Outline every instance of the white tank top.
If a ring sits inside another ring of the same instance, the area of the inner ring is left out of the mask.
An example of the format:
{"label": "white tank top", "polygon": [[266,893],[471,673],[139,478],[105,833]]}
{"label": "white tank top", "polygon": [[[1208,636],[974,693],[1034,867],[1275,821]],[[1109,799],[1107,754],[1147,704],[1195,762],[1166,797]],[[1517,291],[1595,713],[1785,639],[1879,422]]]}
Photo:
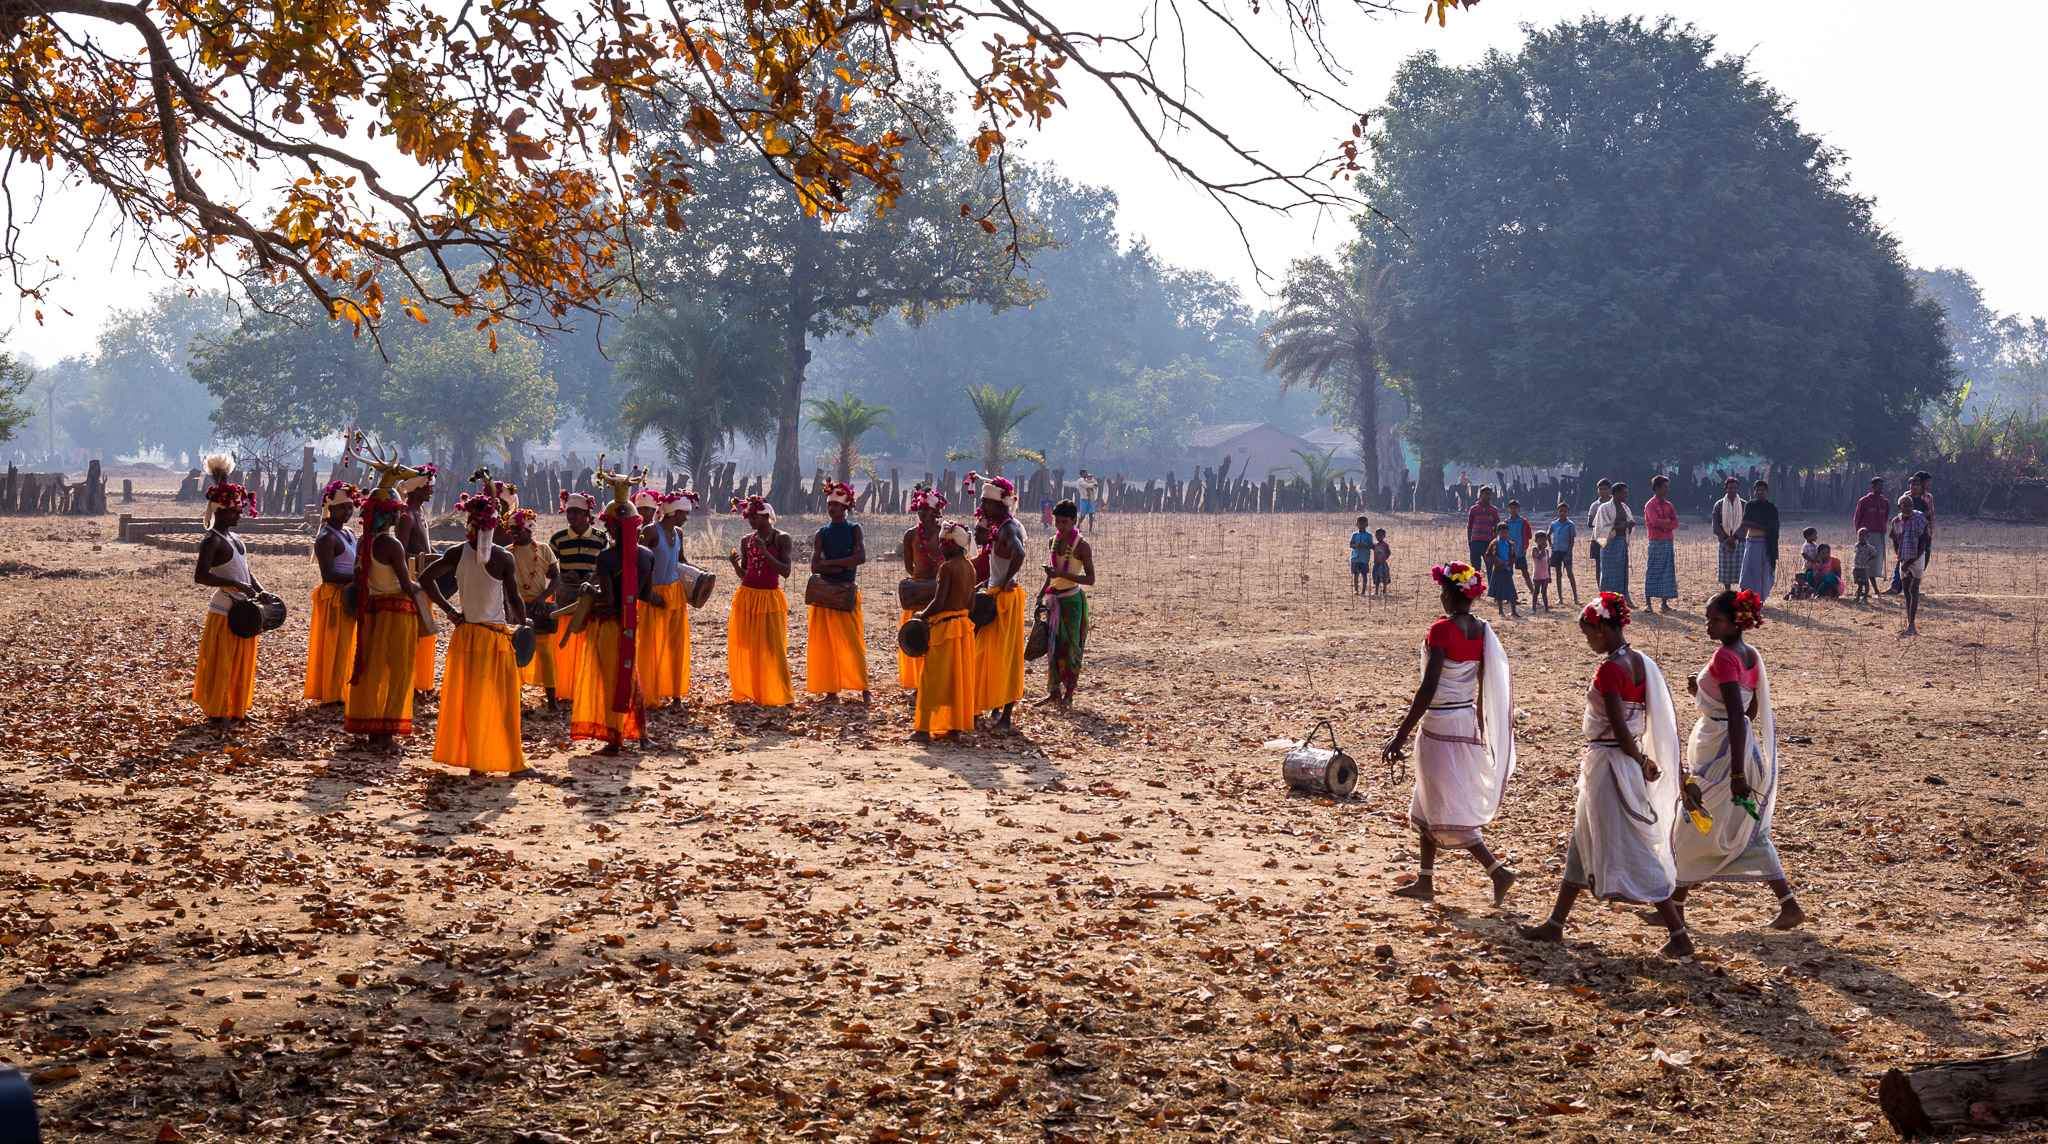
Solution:
{"label": "white tank top", "polygon": [[[224,534],[228,539],[234,551],[232,558],[223,564],[216,565],[212,570],[216,575],[246,583],[250,580],[246,552],[239,539],[232,534]],[[231,604],[241,597],[224,589],[216,589],[208,607],[209,612],[225,615],[229,612]]]}
{"label": "white tank top", "polygon": [[462,547],[456,572],[460,606],[465,620],[472,623],[505,625],[506,621],[503,583],[490,574],[485,558],[479,557],[475,543],[465,543]]}
{"label": "white tank top", "polygon": [[[1000,582],[1009,572],[1013,562],[1003,557],[997,549],[990,548],[990,584]],[[1020,551],[1027,544],[1028,538],[1020,521],[1014,515],[1007,518],[998,528],[999,532],[1014,526],[1015,530],[1014,536]],[[1021,564],[1022,558],[1021,552],[1016,562]]]}
{"label": "white tank top", "polygon": [[355,567],[356,541],[349,534],[330,525],[323,525],[323,530],[337,539],[342,549],[333,562],[333,569],[336,573],[344,575],[353,575]]}

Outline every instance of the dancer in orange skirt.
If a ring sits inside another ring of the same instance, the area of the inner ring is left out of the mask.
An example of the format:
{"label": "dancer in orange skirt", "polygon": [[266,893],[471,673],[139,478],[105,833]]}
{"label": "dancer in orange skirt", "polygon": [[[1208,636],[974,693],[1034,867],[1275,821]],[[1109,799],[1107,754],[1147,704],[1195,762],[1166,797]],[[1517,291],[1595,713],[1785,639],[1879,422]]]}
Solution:
{"label": "dancer in orange skirt", "polygon": [[777,706],[793,706],[794,694],[787,652],[788,604],[780,583],[790,573],[792,542],[787,533],[775,529],[775,510],[763,497],[734,498],[732,512],[743,516],[753,529],[728,556],[742,580],[733,598],[728,629],[728,666],[732,702]]}
{"label": "dancer in orange skirt", "polygon": [[654,553],[652,580],[642,595],[661,606],[650,609],[642,618],[639,655],[642,683],[647,703],[656,707],[687,698],[690,690],[690,635],[689,614],[680,580],[680,567],[683,561],[682,528],[698,496],[687,491],[670,494],[647,490],[635,496],[636,505],[643,505],[643,518],[650,512],[656,515],[641,530],[641,543]]}
{"label": "dancer in orange skirt", "polygon": [[[838,703],[840,691],[860,691],[863,704],[871,700],[865,649],[860,596],[856,587],[851,610],[814,606],[808,607],[806,693],[823,696],[822,703]],[[812,547],[811,572],[832,583],[854,585],[858,567],[867,561],[861,526],[846,520],[856,501],[851,484],[826,482],[828,523],[817,531]]]}
{"label": "dancer in orange skirt", "polygon": [[[505,506],[516,505],[516,490],[494,482],[492,491],[462,497],[457,507],[468,519],[467,541],[455,554],[438,557],[423,573],[424,589],[455,625],[450,641],[435,734],[434,761],[481,772],[516,773],[529,769],[522,747],[519,670],[513,648],[513,633],[527,623],[516,579],[516,562],[511,552],[493,542]],[[436,580],[452,572],[457,580],[460,610],[443,594]]]}
{"label": "dancer in orange skirt", "polygon": [[[533,509],[517,508],[507,517],[515,565],[515,582],[530,621],[541,608],[552,614],[562,586],[559,563],[549,544],[535,540],[533,529],[538,514]],[[550,711],[558,709],[557,628],[538,633],[535,655],[520,673],[522,686],[542,687],[546,705]]]}
{"label": "dancer in orange skirt", "polygon": [[360,489],[340,480],[329,483],[323,493],[323,526],[312,547],[321,581],[312,596],[304,697],[322,705],[339,705],[344,701],[353,664],[355,640],[355,618],[343,600],[353,585],[357,541],[344,530],[362,497]]}
{"label": "dancer in orange skirt", "polygon": [[248,599],[263,590],[248,564],[246,545],[231,531],[243,516],[258,515],[253,492],[228,480],[236,468],[232,456],[217,454],[206,458],[205,465],[214,481],[206,492],[205,535],[199,546],[194,577],[195,583],[217,589],[211,598],[196,662],[193,696],[213,729],[224,732],[245,721],[253,699],[257,639],[236,636],[228,626],[229,607],[239,599]]}
{"label": "dancer in orange skirt", "polygon": [[980,505],[976,514],[990,531],[990,561],[984,589],[996,601],[997,618],[976,632],[977,652],[981,674],[978,697],[984,709],[993,713],[991,729],[1010,728],[1014,706],[1023,697],[1024,627],[1027,615],[1025,592],[1016,579],[1026,555],[1027,536],[1014,511],[1019,500],[1013,484],[1000,476],[981,478],[971,471],[966,477],[969,489],[979,483]]}
{"label": "dancer in orange skirt", "polygon": [[[404,513],[396,528],[414,570],[422,569],[431,557],[431,540],[426,519],[427,506],[433,496],[438,467],[430,463],[417,467],[412,476],[402,478],[394,488],[404,501]],[[434,691],[437,638],[434,634],[420,634],[417,639],[412,689],[423,697]]]}
{"label": "dancer in orange skirt", "polygon": [[[556,597],[558,610],[565,610],[572,606],[580,589],[594,574],[597,556],[611,543],[603,529],[595,524],[596,501],[593,495],[564,490],[559,497],[560,510],[567,521],[567,527],[554,533],[549,543],[560,565],[561,588]],[[582,662],[584,633],[568,634],[556,651],[556,696],[573,707],[576,683]]]}
{"label": "dancer in orange skirt", "polygon": [[[618,754],[625,737],[645,743],[645,712],[635,648],[626,643],[627,623],[633,623],[635,646],[654,606],[639,595],[653,574],[654,552],[636,541],[641,518],[625,497],[625,484],[635,478],[603,473],[601,456],[598,480],[613,484],[614,498],[600,518],[612,542],[597,558],[594,574],[582,591],[595,597],[583,635],[583,652],[572,701],[571,739],[600,739],[606,744],[597,754],[609,756]],[[633,582],[626,582],[624,558],[627,552],[636,554]]]}
{"label": "dancer in orange skirt", "polygon": [[420,638],[419,611],[414,599],[419,587],[410,572],[403,543],[397,536],[398,521],[406,515],[405,506],[387,486],[372,491],[364,508],[366,538],[358,545],[358,632],[353,671],[346,701],[344,730],[363,739],[355,746],[386,752],[395,750],[395,736],[411,734],[414,697],[414,670]]}
{"label": "dancer in orange skirt", "polygon": [[[913,490],[910,505],[919,522],[904,534],[901,549],[906,577],[915,580],[935,580],[944,558],[941,548],[941,514],[947,503],[944,495],[919,483]],[[908,656],[898,649],[899,685],[910,693],[909,698],[914,708],[924,664],[924,658]],[[899,617],[899,627],[918,613],[905,607]]]}
{"label": "dancer in orange skirt", "polygon": [[962,731],[974,728],[977,713],[985,706],[978,694],[980,675],[975,634],[966,610],[975,588],[975,572],[965,553],[972,539],[967,527],[947,520],[941,524],[943,562],[937,572],[938,583],[933,599],[919,614],[929,625],[930,640],[918,693],[913,742],[930,743],[935,736],[956,743]]}

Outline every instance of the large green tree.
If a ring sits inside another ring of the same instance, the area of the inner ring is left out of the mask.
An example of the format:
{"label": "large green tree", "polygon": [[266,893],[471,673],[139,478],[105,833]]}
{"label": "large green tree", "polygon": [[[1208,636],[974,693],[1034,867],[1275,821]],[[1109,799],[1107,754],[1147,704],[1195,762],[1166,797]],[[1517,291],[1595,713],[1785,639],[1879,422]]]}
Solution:
{"label": "large green tree", "polygon": [[436,439],[447,442],[450,472],[461,481],[486,457],[482,449],[504,440],[545,439],[560,421],[554,378],[544,369],[541,352],[534,340],[509,328],[497,330],[495,345],[489,334],[450,320],[434,324],[392,356],[388,385],[394,421],[420,439]]}
{"label": "large green tree", "polygon": [[1380,323],[1379,292],[1387,271],[1369,265],[1340,269],[1319,256],[1297,260],[1290,268],[1282,288],[1280,311],[1261,337],[1268,351],[1264,367],[1279,374],[1283,387],[1300,386],[1321,391],[1348,411],[1347,422],[1358,436],[1364,477],[1376,492],[1380,468],[1378,448],[1381,379],[1375,330]]}
{"label": "large green tree", "polygon": [[625,386],[619,422],[629,439],[651,434],[659,440],[667,456],[702,487],[705,474],[737,437],[762,438],[772,431],[775,419],[768,398],[781,367],[775,332],[755,323],[748,308],[708,299],[656,298],[627,321],[617,345],[617,363],[613,375]]}
{"label": "large green tree", "polygon": [[[845,120],[863,131],[885,123],[903,139],[899,189],[885,198],[871,192],[854,210],[826,217],[821,204],[805,200],[805,189],[756,157],[708,154],[689,176],[695,193],[679,209],[685,229],[649,233],[645,239],[643,273],[688,289],[746,298],[758,319],[781,333],[783,365],[771,391],[777,425],[771,497],[785,500],[800,478],[804,396],[812,340],[832,333],[863,330],[889,312],[922,315],[969,303],[1000,309],[1030,299],[1028,280],[1011,273],[1015,259],[1004,229],[981,221],[1002,199],[998,177],[953,142],[946,99],[930,85],[882,97],[848,88]],[[677,122],[667,129],[675,146],[685,143],[689,126]]]}
{"label": "large green tree", "polygon": [[15,435],[32,417],[34,410],[24,399],[34,375],[32,371],[24,367],[13,354],[0,350],[0,443],[12,440]]}
{"label": "large green tree", "polygon": [[194,342],[228,326],[234,318],[225,295],[218,292],[193,292],[172,288],[156,293],[145,308],[116,310],[100,331],[82,405],[74,409],[65,424],[75,444],[122,456],[160,450],[174,458],[183,451],[196,466],[216,434],[210,419],[216,400],[187,370]]}
{"label": "large green tree", "polygon": [[1403,65],[1372,140],[1376,167],[1360,186],[1383,215],[1361,218],[1359,253],[1390,268],[1381,350],[1415,404],[1411,432],[1429,468],[1451,459],[1537,465],[1580,463],[1613,475],[1646,476],[1653,467],[1747,453],[1798,466],[1849,454],[1876,461],[1906,450],[1924,407],[1954,385],[1938,307],[1914,290],[1894,241],[1872,221],[1870,203],[1846,191],[1842,156],[1799,128],[1785,99],[1749,73],[1743,59],[1716,54],[1711,37],[1669,21],[1590,18],[1530,32],[1523,49],[1452,68],[1425,52]]}

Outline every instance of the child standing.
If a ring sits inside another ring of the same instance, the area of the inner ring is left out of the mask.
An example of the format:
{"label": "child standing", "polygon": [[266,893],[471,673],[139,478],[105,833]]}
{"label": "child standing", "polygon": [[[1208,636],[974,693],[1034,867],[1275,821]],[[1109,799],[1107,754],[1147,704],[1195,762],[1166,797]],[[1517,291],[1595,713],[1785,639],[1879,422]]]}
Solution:
{"label": "child standing", "polygon": [[1853,562],[1853,572],[1857,589],[1855,600],[1862,601],[1873,598],[1874,584],[1880,574],[1882,553],[1877,543],[1873,539],[1869,528],[1859,528]]}
{"label": "child standing", "polygon": [[1515,619],[1518,596],[1514,578],[1515,566],[1520,554],[1511,541],[1508,524],[1504,521],[1496,525],[1494,539],[1487,545],[1485,553],[1489,577],[1488,595],[1496,601],[1497,612]]}
{"label": "child standing", "polygon": [[1528,554],[1528,565],[1530,569],[1532,596],[1532,611],[1540,605],[1546,612],[1551,610],[1550,589],[1552,563],[1549,535],[1547,531],[1539,531],[1534,534]]}
{"label": "child standing", "polygon": [[1357,530],[1350,536],[1350,568],[1353,584],[1354,595],[1364,594],[1368,591],[1373,553],[1374,541],[1367,516],[1361,515],[1356,518]]}
{"label": "child standing", "polygon": [[1575,574],[1572,568],[1572,552],[1577,530],[1575,522],[1570,519],[1570,506],[1561,500],[1556,507],[1556,518],[1549,524],[1547,533],[1550,543],[1551,563],[1554,570],[1561,570],[1570,582],[1576,606],[1579,601],[1576,588]]}
{"label": "child standing", "polygon": [[1372,583],[1375,594],[1383,596],[1388,594],[1391,581],[1389,562],[1391,549],[1386,539],[1387,531],[1384,527],[1375,531],[1374,560],[1372,575]]}

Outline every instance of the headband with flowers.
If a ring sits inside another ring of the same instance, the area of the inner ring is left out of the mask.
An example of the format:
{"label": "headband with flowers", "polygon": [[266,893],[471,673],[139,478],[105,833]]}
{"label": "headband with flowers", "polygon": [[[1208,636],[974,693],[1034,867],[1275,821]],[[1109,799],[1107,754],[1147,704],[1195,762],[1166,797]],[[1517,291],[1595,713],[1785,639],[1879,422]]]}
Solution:
{"label": "headband with flowers", "polygon": [[826,481],[822,486],[826,494],[827,504],[837,503],[846,506],[849,511],[853,509],[857,500],[854,488],[850,483]]}
{"label": "headband with flowers", "polygon": [[666,503],[672,512],[677,504],[687,501],[687,505],[683,505],[684,510],[693,510],[701,506],[701,498],[697,493],[687,490],[680,490],[667,496]]}
{"label": "headband with flowers", "polygon": [[360,506],[364,498],[362,490],[351,483],[337,479],[328,483],[322,493],[322,509],[345,505]]}
{"label": "headband with flowers", "polygon": [[1587,604],[1581,613],[1580,620],[1582,624],[1595,624],[1609,621],[1618,628],[1627,626],[1630,622],[1631,609],[1625,597],[1615,592],[1601,592],[1595,600]]}
{"label": "headband with flowers", "polygon": [[657,490],[649,489],[643,487],[632,494],[629,499],[631,505],[637,510],[654,510],[658,515],[663,506],[665,498],[664,494]]}
{"label": "headband with flowers", "polygon": [[243,485],[231,483],[221,483],[210,486],[206,493],[206,499],[216,507],[238,511],[243,517],[255,518],[260,516],[256,502],[256,494]]}
{"label": "headband with flowers", "polygon": [[487,493],[474,493],[461,496],[456,503],[456,510],[467,517],[468,538],[480,548],[489,542],[500,523],[500,504],[498,498]]}
{"label": "headband with flowers", "polygon": [[501,516],[519,507],[517,486],[505,482],[492,479],[489,469],[485,467],[478,467],[471,475],[470,482],[482,486],[483,491],[498,501]]}
{"label": "headband with flowers", "polygon": [[1762,599],[1754,591],[1744,590],[1737,593],[1732,603],[1732,616],[1738,627],[1744,630],[1753,630],[1764,625],[1764,607]]}
{"label": "headband with flowers", "polygon": [[1439,585],[1456,588],[1466,599],[1476,599],[1486,592],[1485,581],[1478,571],[1468,564],[1454,561],[1442,566],[1433,567],[1430,574]]}
{"label": "headband with flowers", "polygon": [[433,483],[438,473],[438,467],[430,462],[413,467],[417,470],[416,475],[400,481],[396,487],[401,496],[407,496],[416,491],[424,490],[430,494],[433,490]]}
{"label": "headband with flowers", "polygon": [[972,535],[968,527],[956,521],[944,520],[940,522],[940,536],[942,543],[953,544],[964,552],[972,546]]}
{"label": "headband with flowers", "polygon": [[731,512],[736,515],[749,516],[757,514],[766,514],[773,518],[776,512],[773,507],[761,494],[752,494],[744,498],[734,497],[731,502]]}
{"label": "headband with flowers", "polygon": [[920,482],[914,486],[910,501],[911,512],[918,512],[928,507],[942,512],[947,505],[949,500],[942,493]]}
{"label": "headband with flowers", "polygon": [[581,509],[587,512],[595,512],[596,508],[595,498],[592,494],[563,490],[559,495],[558,499],[560,511],[564,513],[572,509]]}
{"label": "headband with flowers", "polygon": [[995,501],[1013,509],[1018,504],[1018,497],[1013,483],[1004,477],[998,476],[981,477],[978,473],[970,471],[963,480],[963,488],[969,490],[979,489],[980,499]]}
{"label": "headband with flowers", "polygon": [[512,511],[506,519],[508,527],[531,529],[538,520],[538,513],[531,509],[525,508],[517,508]]}

